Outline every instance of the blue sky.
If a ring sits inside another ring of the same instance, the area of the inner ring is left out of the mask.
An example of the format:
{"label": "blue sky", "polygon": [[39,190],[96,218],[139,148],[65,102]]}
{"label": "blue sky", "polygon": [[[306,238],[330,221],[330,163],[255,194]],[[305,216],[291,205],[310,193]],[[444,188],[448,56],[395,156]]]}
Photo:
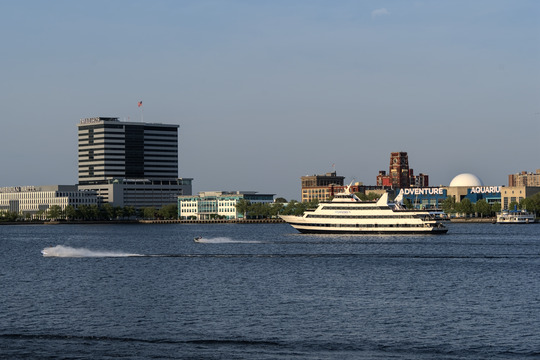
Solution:
{"label": "blue sky", "polygon": [[332,172],[332,163],[340,176],[375,185],[378,170],[388,170],[390,151],[408,151],[411,168],[430,175],[430,185],[448,185],[453,177],[464,172],[474,173],[488,185],[507,185],[507,174],[539,169],[538,145],[540,137],[540,1],[318,1],[310,0],[288,1],[6,1],[0,0],[1,75],[0,100],[2,111],[0,186],[63,184],[77,183],[77,123],[81,117],[112,116],[131,121],[142,119],[136,102],[144,101],[144,121],[180,124],[179,177],[194,177],[194,192],[213,190],[252,190],[300,200],[300,176]]}

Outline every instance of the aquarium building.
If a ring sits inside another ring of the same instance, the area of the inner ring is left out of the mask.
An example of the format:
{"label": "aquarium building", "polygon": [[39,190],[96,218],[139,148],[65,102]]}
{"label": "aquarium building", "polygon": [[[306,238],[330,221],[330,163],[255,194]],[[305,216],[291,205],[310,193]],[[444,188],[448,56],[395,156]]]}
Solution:
{"label": "aquarium building", "polygon": [[490,204],[498,202],[501,202],[501,186],[484,186],[483,182],[476,176],[468,173],[458,175],[452,179],[449,186],[417,188],[402,188],[399,192],[404,198],[409,200],[413,204],[414,208],[421,209],[440,209],[444,200],[448,197],[454,197],[456,202],[460,202],[467,198],[473,204],[482,199]]}

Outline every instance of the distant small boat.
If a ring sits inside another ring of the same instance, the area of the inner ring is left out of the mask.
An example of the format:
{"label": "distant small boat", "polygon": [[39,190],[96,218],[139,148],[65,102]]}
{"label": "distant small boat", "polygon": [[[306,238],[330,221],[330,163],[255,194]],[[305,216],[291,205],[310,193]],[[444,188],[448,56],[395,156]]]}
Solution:
{"label": "distant small boat", "polygon": [[42,251],[41,249],[41,253],[43,256],[47,256],[51,255],[51,251],[50,251],[53,247],[51,246],[46,248],[45,247]]}
{"label": "distant small boat", "polygon": [[202,242],[202,236],[199,236],[194,238],[194,242]]}
{"label": "distant small boat", "polygon": [[523,224],[534,223],[536,219],[535,213],[530,213],[525,210],[519,210],[516,209],[512,210],[504,210],[497,214],[497,223],[502,224]]}

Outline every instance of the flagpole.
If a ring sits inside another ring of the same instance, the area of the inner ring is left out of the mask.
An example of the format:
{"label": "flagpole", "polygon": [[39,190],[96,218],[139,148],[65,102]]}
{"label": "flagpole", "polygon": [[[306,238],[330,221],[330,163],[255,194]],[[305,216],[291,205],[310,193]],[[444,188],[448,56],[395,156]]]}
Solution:
{"label": "flagpole", "polygon": [[139,101],[138,104],[139,109],[140,107],[141,115],[141,122],[144,122],[143,111],[143,105],[142,101]]}

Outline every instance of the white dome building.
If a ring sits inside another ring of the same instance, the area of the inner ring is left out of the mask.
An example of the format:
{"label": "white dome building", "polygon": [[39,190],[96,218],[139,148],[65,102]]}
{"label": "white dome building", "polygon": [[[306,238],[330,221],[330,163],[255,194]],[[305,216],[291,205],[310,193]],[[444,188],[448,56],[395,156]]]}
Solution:
{"label": "white dome building", "polygon": [[450,187],[473,187],[484,186],[482,180],[473,174],[468,173],[464,173],[458,175],[453,178],[449,186]]}

